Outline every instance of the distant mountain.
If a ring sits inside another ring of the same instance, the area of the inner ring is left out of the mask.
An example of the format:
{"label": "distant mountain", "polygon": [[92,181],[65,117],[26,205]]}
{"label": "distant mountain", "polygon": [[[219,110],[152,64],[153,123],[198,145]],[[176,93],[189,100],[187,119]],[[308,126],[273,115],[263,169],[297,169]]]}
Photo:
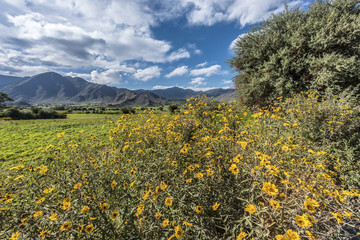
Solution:
{"label": "distant mountain", "polygon": [[0,88],[4,86],[18,82],[25,79],[26,78],[28,77],[23,78],[25,77],[16,77],[10,76],[0,75]]}
{"label": "distant mountain", "polygon": [[171,88],[163,89],[151,90],[151,92],[155,93],[155,94],[170,100],[183,100],[188,98],[189,97],[196,96],[197,94],[197,92],[190,89],[185,89],[177,87],[173,87]]}
{"label": "distant mountain", "polygon": [[[171,88],[152,90],[148,90],[155,94],[169,100],[185,100],[190,97],[196,97],[200,95],[205,94],[209,97],[213,97],[215,98],[219,97],[219,101],[221,99],[220,95],[225,95],[227,94],[229,99],[231,99],[230,101],[234,100],[237,97],[233,94],[235,98],[233,100],[231,96],[231,93],[235,93],[235,89],[226,89],[218,88],[205,91],[196,91],[189,89],[185,89],[177,87],[171,87]],[[135,92],[139,92],[140,93],[145,91],[147,90],[135,90]]]}
{"label": "distant mountain", "polygon": [[224,93],[223,94],[216,96],[218,97],[214,97],[214,100],[218,101],[227,102],[236,100],[238,96],[236,91],[235,90],[230,92]]}
{"label": "distant mountain", "polygon": [[0,75],[0,92],[6,92],[14,101],[14,105],[25,105],[29,104],[33,105],[42,104],[99,104],[113,106],[155,106],[164,105],[170,101],[185,100],[190,97],[196,97],[205,93],[208,97],[214,97],[215,100],[232,101],[237,97],[234,89],[225,89],[219,88],[206,91],[197,91],[175,87],[165,89],[151,90],[131,90],[120,88],[112,87],[105,85],[92,83],[78,77],[63,76],[54,72],[47,72],[30,77],[13,77]]}
{"label": "distant mountain", "polygon": [[0,87],[0,91],[6,93],[17,102],[26,102],[32,104],[77,104],[81,103],[92,104],[109,104],[117,106],[154,106],[166,104],[167,100],[150,92],[137,93],[126,89],[121,89],[99,84],[91,83],[81,78],[65,77],[53,72],[47,72],[23,79],[8,85]]}

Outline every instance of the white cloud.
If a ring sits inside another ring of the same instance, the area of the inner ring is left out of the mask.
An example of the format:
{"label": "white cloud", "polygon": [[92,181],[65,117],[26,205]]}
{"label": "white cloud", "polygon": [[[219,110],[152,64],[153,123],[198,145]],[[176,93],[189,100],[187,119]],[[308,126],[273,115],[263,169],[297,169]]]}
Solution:
{"label": "white cloud", "polygon": [[189,71],[188,66],[182,66],[180,67],[179,67],[175,69],[171,72],[169,74],[165,75],[166,78],[170,78],[176,76],[181,76],[187,74]]}
{"label": "white cloud", "polygon": [[231,80],[223,80],[222,83],[225,84],[231,84],[234,82]]}
{"label": "white cloud", "polygon": [[[190,24],[211,26],[218,22],[225,21],[237,21],[242,27],[248,24],[252,24],[266,19],[273,13],[278,13],[284,10],[284,0],[224,0],[220,1],[216,0],[181,0],[182,4],[185,6],[191,7],[192,10],[188,13],[187,18]],[[289,8],[298,5],[304,7],[310,4],[308,0],[289,0],[288,2]]]}
{"label": "white cloud", "polygon": [[249,33],[245,33],[238,35],[238,37],[232,41],[230,45],[229,46],[229,50],[233,52],[235,47],[236,47],[236,42],[240,39],[247,35]]}
{"label": "white cloud", "polygon": [[203,75],[208,77],[215,74],[219,73],[220,69],[221,71],[221,66],[219,65],[213,65],[211,66],[206,68],[194,69],[190,71],[190,75],[195,76],[199,76]]}
{"label": "white cloud", "polygon": [[137,79],[145,82],[153,78],[156,78],[160,76],[161,69],[157,66],[153,66],[143,69],[139,69],[134,73],[133,77]]}
{"label": "white cloud", "polygon": [[169,55],[168,59],[170,62],[184,58],[190,58],[190,54],[186,49],[182,48],[178,50],[174,52],[173,52]]}
{"label": "white cloud", "polygon": [[208,64],[207,61],[204,62],[196,65],[197,68],[206,66]]}
{"label": "white cloud", "polygon": [[191,85],[195,85],[197,87],[201,85],[206,85],[207,83],[206,81],[205,83],[205,78],[201,77],[196,77],[198,78],[193,78],[189,84]]}
{"label": "white cloud", "polygon": [[[192,86],[188,87],[180,86],[168,86],[156,85],[151,89],[157,90],[161,90],[170,88],[175,87],[177,87],[185,89],[190,89],[196,91],[206,91],[214,89],[218,89],[220,87],[202,87]],[[228,89],[233,87],[223,87],[223,89]]]}
{"label": "white cloud", "polygon": [[[190,53],[185,48],[173,49],[171,42],[155,39],[150,27],[157,25],[161,21],[173,18],[181,14],[184,10],[166,2],[160,1],[163,13],[159,13],[148,3],[141,0],[128,1],[124,0],[89,0],[54,0],[50,1],[40,0],[7,0],[0,3],[0,9],[4,10],[5,15],[0,15],[0,51],[16,50],[21,49],[18,53],[18,59],[22,58],[22,65],[19,65],[19,61],[10,61],[9,56],[4,56],[4,66],[0,66],[0,74],[13,74],[15,69],[19,75],[29,75],[34,73],[33,69],[40,69],[66,72],[66,69],[115,69],[127,61],[140,61],[161,63],[170,62],[190,57]],[[57,66],[45,66],[40,62],[45,60],[49,62],[56,62]],[[36,58],[40,61],[29,61]]]}
{"label": "white cloud", "polygon": [[161,90],[170,88],[175,87],[177,86],[168,86],[156,85],[152,87],[152,89],[157,90]]}
{"label": "white cloud", "polygon": [[87,80],[91,80],[91,74],[82,73],[78,73],[71,72],[64,74],[64,75],[72,77],[77,77],[82,78]]}
{"label": "white cloud", "polygon": [[91,73],[91,82],[97,83],[100,84],[118,84],[122,82],[122,80],[121,82],[122,77],[120,72],[112,69],[111,69],[101,72],[96,71],[98,70],[93,70]]}

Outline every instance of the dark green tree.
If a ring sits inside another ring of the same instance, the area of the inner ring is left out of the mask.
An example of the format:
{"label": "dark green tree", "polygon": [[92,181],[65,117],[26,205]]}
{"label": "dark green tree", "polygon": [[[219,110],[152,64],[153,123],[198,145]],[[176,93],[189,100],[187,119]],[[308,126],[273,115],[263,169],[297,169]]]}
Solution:
{"label": "dark green tree", "polygon": [[6,94],[2,92],[0,92],[0,106],[7,101],[13,101],[13,99],[11,98]]}
{"label": "dark green tree", "polygon": [[328,91],[335,94],[348,90],[359,95],[360,73],[360,0],[331,0],[321,1],[317,0],[307,11],[303,11],[298,8],[288,9],[277,15],[273,15],[267,20],[247,33],[238,38],[234,49],[236,56],[229,60],[229,64],[239,73],[234,80],[241,99],[246,105],[268,105],[276,98],[280,96],[288,97],[293,93],[309,90]]}

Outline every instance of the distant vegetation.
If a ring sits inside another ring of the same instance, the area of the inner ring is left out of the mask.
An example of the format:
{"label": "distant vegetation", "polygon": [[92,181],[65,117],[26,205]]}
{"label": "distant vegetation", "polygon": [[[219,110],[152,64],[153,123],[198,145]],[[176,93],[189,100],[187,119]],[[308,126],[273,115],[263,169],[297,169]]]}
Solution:
{"label": "distant vegetation", "polygon": [[28,119],[51,119],[66,118],[66,114],[57,112],[58,111],[50,110],[46,110],[38,108],[30,108],[29,110],[25,109],[21,109],[14,107],[12,107],[0,112],[0,118],[9,118],[13,120]]}
{"label": "distant vegetation", "polygon": [[278,15],[274,15],[254,29],[238,38],[235,49],[236,56],[230,60],[230,64],[240,73],[235,77],[236,87],[241,97],[241,101],[248,105],[267,105],[271,103],[279,96],[290,97],[292,93],[297,93],[311,89],[322,93],[327,92],[338,94],[344,91],[355,95],[360,96],[359,86],[360,82],[360,12],[358,0],[319,1],[313,3],[305,13],[299,9],[290,9]]}

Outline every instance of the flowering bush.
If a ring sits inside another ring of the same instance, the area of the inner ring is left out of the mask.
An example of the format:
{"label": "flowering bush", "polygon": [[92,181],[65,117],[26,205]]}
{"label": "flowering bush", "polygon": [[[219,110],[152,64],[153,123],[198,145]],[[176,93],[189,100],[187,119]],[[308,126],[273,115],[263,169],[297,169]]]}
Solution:
{"label": "flowering bush", "polygon": [[[316,130],[307,130],[311,112],[303,112],[302,108],[310,107],[316,110],[319,106],[317,94],[310,93],[305,96],[299,95],[279,102],[269,109],[243,109],[235,103],[219,103],[204,97],[188,100],[185,106],[174,114],[164,113],[158,114],[148,111],[135,115],[125,115],[112,125],[107,142],[96,138],[72,139],[65,134],[59,134],[59,146],[46,148],[47,153],[56,159],[51,162],[44,161],[42,165],[22,164],[11,167],[6,177],[2,177],[0,208],[1,237],[16,239],[33,239],[37,238],[60,239],[76,238],[90,239],[278,239],[352,239],[359,231],[359,190],[351,187],[346,178],[350,177],[341,170],[347,163],[344,152],[337,144],[322,145],[327,141],[314,140],[310,135]],[[333,115],[350,121],[355,113],[356,105],[349,108],[335,107]],[[325,118],[320,122],[337,132],[340,124],[328,123],[329,119]],[[325,132],[321,139],[332,133]],[[318,132],[328,131],[320,127]]]}

